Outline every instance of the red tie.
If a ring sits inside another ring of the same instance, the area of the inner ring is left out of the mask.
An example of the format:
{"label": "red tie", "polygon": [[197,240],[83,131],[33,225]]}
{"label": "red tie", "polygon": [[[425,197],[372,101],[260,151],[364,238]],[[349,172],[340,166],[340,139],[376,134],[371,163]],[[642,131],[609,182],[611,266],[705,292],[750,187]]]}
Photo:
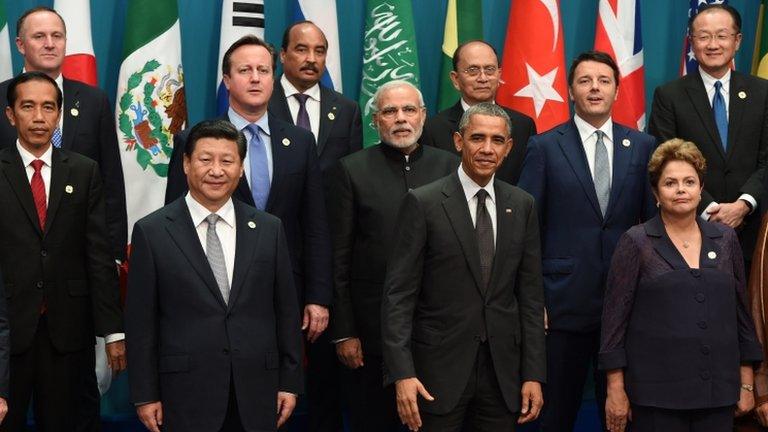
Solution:
{"label": "red tie", "polygon": [[45,186],[41,173],[41,169],[44,163],[42,160],[36,159],[30,163],[34,170],[34,173],[31,180],[31,189],[40,224],[41,230],[45,230],[45,225],[47,209]]}

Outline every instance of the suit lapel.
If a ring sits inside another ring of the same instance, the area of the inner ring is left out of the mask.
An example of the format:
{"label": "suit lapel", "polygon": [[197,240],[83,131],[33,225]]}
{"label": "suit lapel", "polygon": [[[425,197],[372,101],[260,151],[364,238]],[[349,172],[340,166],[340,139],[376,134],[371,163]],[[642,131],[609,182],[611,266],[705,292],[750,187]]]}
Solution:
{"label": "suit lapel", "polygon": [[330,89],[320,86],[321,97],[320,102],[319,132],[318,134],[317,151],[318,155],[322,154],[327,140],[337,115],[336,96]]}
{"label": "suit lapel", "polygon": [[655,251],[675,270],[688,269],[687,263],[671,241],[666,233],[661,217],[658,215],[643,224],[647,236],[650,237],[651,243]]}
{"label": "suit lapel", "polygon": [[[66,187],[65,185],[69,177],[70,167],[68,163],[68,156],[63,154],[58,149],[53,149],[52,155],[51,182],[49,190],[45,232],[47,233],[52,225],[52,222],[55,217],[64,192]],[[84,185],[69,185],[74,187],[84,187]]]}
{"label": "suit lapel", "polygon": [[[74,138],[77,134],[79,123],[80,95],[78,90],[73,86],[69,80],[65,79],[63,80],[64,105],[62,115],[64,117],[63,122],[63,138],[62,147],[66,149],[72,149]],[[78,113],[78,115],[74,115],[71,113]]]}
{"label": "suit lapel", "polygon": [[700,119],[720,155],[725,159],[725,155],[717,127],[715,121],[713,112],[700,74],[697,72],[688,75],[686,81],[686,92]]}
{"label": "suit lapel", "polygon": [[290,148],[291,144],[290,139],[286,137],[284,129],[269,117],[270,138],[271,142],[273,174],[266,206],[268,212],[276,198],[280,195],[279,190],[283,183],[288,162],[290,158]]}
{"label": "suit lapel", "polygon": [[[611,215],[614,208],[617,204],[623,187],[635,147],[628,137],[629,130],[615,123],[613,125],[613,164],[611,188],[609,202],[605,218],[607,220]],[[630,145],[624,146],[625,141]]]}
{"label": "suit lapel", "polygon": [[12,189],[28,217],[30,222],[42,237],[42,233],[29,182],[20,156],[14,144],[13,148],[3,151],[1,156],[2,170]]}
{"label": "suit lapel", "polygon": [[575,124],[571,121],[558,131],[561,135],[558,139],[559,145],[581,185],[588,200],[599,218],[604,219],[597,199],[594,183],[591,175],[581,139]]}
{"label": "suit lapel", "polygon": [[187,206],[184,198],[179,198],[168,206],[173,206],[168,216],[169,222],[166,229],[173,240],[182,252],[190,264],[190,268],[194,270],[198,274],[222,308],[226,309],[226,305],[220,291],[201,244],[196,230],[194,226]]}
{"label": "suit lapel", "polygon": [[485,296],[486,290],[482,280],[482,275],[480,269],[480,258],[475,233],[466,199],[457,174],[453,173],[447,180],[443,188],[443,193],[446,197],[442,204],[445,212],[458,239],[477,287],[481,294]]}
{"label": "suit lapel", "polygon": [[495,180],[496,214],[496,225],[497,231],[496,236],[494,261],[492,268],[491,278],[489,282],[488,295],[495,288],[498,278],[501,277],[501,273],[504,269],[504,258],[509,255],[507,251],[510,243],[510,238],[512,231],[512,223],[515,209],[511,206],[511,194],[507,192],[502,192],[498,185],[498,181]]}
{"label": "suit lapel", "polygon": [[[741,128],[741,122],[744,110],[749,100],[749,93],[742,75],[732,70],[730,82],[728,114],[728,134],[727,159],[731,156]],[[748,97],[742,98],[738,94],[743,94]]]}
{"label": "suit lapel", "polygon": [[460,119],[463,114],[464,110],[461,104],[461,101],[459,100],[450,108],[447,116],[448,120],[452,123],[452,129],[451,133],[456,130],[457,130]]}
{"label": "suit lapel", "polygon": [[254,222],[255,212],[234,199],[236,226],[236,235],[235,258],[231,288],[228,304],[230,308],[234,305],[237,298],[242,289],[243,284],[248,271],[251,266],[253,256],[255,252],[259,236],[260,226]]}
{"label": "suit lapel", "polygon": [[271,98],[269,108],[271,112],[279,118],[288,119],[290,123],[294,124],[295,120],[292,118],[283,87],[279,79],[274,86],[274,94]]}

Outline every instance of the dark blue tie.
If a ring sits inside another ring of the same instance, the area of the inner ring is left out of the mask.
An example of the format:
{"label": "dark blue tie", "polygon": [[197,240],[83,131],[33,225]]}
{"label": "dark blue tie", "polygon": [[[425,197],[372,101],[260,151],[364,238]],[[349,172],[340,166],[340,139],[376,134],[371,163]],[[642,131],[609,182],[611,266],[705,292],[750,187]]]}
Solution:
{"label": "dark blue tie", "polygon": [[722,145],[724,150],[727,151],[728,135],[728,121],[726,108],[724,98],[721,92],[722,84],[719,80],[714,83],[715,92],[712,103],[713,111],[717,127],[721,140]]}
{"label": "dark blue tie", "polygon": [[247,127],[251,134],[248,151],[250,165],[251,191],[256,207],[261,210],[265,210],[270,188],[269,167],[269,163],[265,145],[259,133],[261,128],[255,124],[250,124]]}

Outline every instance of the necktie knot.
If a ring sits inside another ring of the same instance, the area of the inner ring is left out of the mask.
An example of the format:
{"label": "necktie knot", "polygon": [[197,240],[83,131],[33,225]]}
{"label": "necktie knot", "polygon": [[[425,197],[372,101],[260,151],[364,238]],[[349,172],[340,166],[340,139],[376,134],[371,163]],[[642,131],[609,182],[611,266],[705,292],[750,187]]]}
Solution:
{"label": "necktie knot", "polygon": [[306,94],[301,93],[297,93],[293,95],[298,101],[300,105],[305,106],[306,102],[310,96]]}
{"label": "necktie knot", "polygon": [[597,139],[598,142],[602,141],[605,135],[605,133],[601,130],[596,130],[595,132]]}
{"label": "necktie knot", "polygon": [[720,92],[722,85],[721,80],[720,82],[719,80],[714,83],[714,87],[716,92]]}
{"label": "necktie knot", "polygon": [[254,123],[252,123],[247,125],[245,129],[246,129],[251,133],[252,137],[254,137],[258,136],[261,129],[261,127]]}
{"label": "necktie knot", "polygon": [[478,205],[485,205],[485,201],[488,196],[488,192],[484,189],[480,189],[476,194],[476,196],[478,200]]}
{"label": "necktie knot", "polygon": [[209,227],[215,227],[216,224],[220,218],[220,216],[215,213],[212,213],[206,217],[206,221],[207,221]]}
{"label": "necktie knot", "polygon": [[33,167],[35,173],[40,173],[41,171],[41,169],[44,164],[44,162],[43,161],[39,159],[36,159],[32,161],[30,165]]}

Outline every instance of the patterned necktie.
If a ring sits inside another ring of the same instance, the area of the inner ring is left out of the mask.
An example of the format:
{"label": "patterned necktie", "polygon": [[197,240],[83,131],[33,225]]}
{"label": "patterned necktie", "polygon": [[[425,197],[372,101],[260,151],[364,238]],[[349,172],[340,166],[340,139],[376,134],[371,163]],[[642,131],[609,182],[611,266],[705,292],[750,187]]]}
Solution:
{"label": "patterned necktie", "polygon": [[270,188],[269,168],[266,147],[259,133],[261,129],[257,124],[250,124],[247,127],[251,134],[248,151],[250,167],[250,177],[251,181],[250,185],[252,194],[256,207],[261,210],[265,210]]}
{"label": "patterned necktie", "polygon": [[305,129],[311,131],[309,116],[306,107],[306,102],[310,95],[299,93],[292,95],[298,100],[299,104],[299,109],[296,120],[296,125]]}
{"label": "patterned necktie", "polygon": [[727,151],[728,137],[728,121],[724,98],[721,91],[722,87],[722,83],[719,80],[714,83],[715,93],[713,98],[712,105],[714,116],[721,141],[724,150]]}
{"label": "patterned necktie", "polygon": [[41,229],[44,230],[45,226],[47,209],[45,185],[41,173],[41,169],[44,163],[41,159],[35,159],[30,163],[34,170],[30,183],[33,197]]}
{"label": "patterned necktie", "polygon": [[603,131],[597,130],[595,133],[597,137],[594,160],[594,182],[599,205],[603,216],[605,216],[610,196],[610,172],[607,149],[603,138],[605,134]]}
{"label": "patterned necktie", "polygon": [[487,287],[490,280],[495,252],[494,237],[491,219],[486,206],[486,200],[488,193],[485,189],[481,189],[476,193],[477,200],[476,219],[475,232],[479,249],[480,256],[481,272],[485,289]]}
{"label": "patterned necktie", "polygon": [[221,243],[216,231],[216,224],[220,218],[218,214],[213,213],[206,217],[207,224],[206,243],[206,255],[220,291],[225,303],[228,303],[229,293],[230,289],[225,259]]}
{"label": "patterned necktie", "polygon": [[51,140],[53,146],[57,148],[61,148],[62,142],[62,136],[61,129],[57,126],[54,130]]}

